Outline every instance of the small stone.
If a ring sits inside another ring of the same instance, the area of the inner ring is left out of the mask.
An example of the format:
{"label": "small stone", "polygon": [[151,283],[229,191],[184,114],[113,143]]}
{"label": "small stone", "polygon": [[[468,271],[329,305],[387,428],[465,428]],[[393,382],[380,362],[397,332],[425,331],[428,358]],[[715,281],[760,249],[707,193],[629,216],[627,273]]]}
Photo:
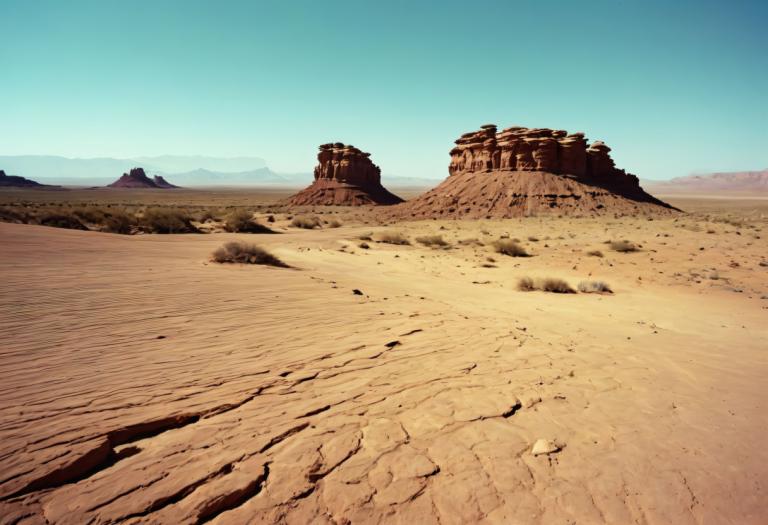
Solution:
{"label": "small stone", "polygon": [[557,445],[554,441],[542,438],[536,441],[532,448],[531,452],[534,456],[538,456],[538,455],[555,453],[560,451],[561,447]]}

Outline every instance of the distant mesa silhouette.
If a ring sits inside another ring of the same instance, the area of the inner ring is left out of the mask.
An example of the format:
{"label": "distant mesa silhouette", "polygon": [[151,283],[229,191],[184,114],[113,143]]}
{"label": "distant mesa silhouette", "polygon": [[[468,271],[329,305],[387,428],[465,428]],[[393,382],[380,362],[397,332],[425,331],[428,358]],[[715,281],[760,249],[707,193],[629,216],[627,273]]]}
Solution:
{"label": "distant mesa silhouette", "polygon": [[463,134],[450,152],[449,177],[437,187],[418,197],[394,208],[393,213],[402,218],[503,218],[542,214],[584,215],[673,213],[678,210],[642,190],[636,176],[616,168],[609,154],[611,149],[600,140],[589,144],[583,133],[569,134],[563,130],[514,126],[498,132],[494,124],[485,124],[480,130]]}
{"label": "distant mesa silhouette", "polygon": [[38,183],[38,182],[20,176],[12,175],[7,175],[4,170],[0,170],[0,187],[10,187],[33,188],[48,188],[55,187]]}
{"label": "distant mesa silhouette", "polygon": [[370,160],[370,153],[363,152],[354,146],[336,142],[324,144],[319,147],[318,164],[314,170],[314,182],[308,187],[289,198],[286,203],[294,205],[388,205],[400,203],[402,199],[385,189],[381,183],[380,168]]}
{"label": "distant mesa silhouette", "polygon": [[154,176],[154,179],[150,179],[142,168],[138,167],[130,170],[130,173],[124,173],[119,179],[107,186],[113,188],[142,188],[167,189],[178,188],[178,186],[173,185],[168,182],[161,176]]}

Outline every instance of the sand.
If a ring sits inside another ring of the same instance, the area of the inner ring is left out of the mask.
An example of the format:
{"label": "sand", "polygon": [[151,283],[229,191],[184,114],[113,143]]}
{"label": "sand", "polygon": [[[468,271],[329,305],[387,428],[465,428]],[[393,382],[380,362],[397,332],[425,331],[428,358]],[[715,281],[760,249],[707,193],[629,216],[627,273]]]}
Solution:
{"label": "sand", "polygon": [[[212,234],[123,236],[0,222],[0,378],[0,523],[523,523],[756,524],[768,522],[768,400],[768,289],[764,210],[729,210],[752,227],[694,217],[657,219],[579,219],[536,218],[489,221],[427,221],[375,226],[344,221],[343,227],[307,231],[276,225],[283,235]],[[255,241],[295,268],[211,264],[210,252],[229,240]],[[614,295],[517,292],[518,277],[562,277],[575,287],[581,279],[605,279]],[[359,249],[359,235],[397,230],[410,238],[439,233],[453,245],[449,250],[368,242],[370,249]],[[488,243],[505,234],[518,239],[534,257],[512,258],[493,253]],[[642,246],[637,253],[615,253],[602,241],[626,238]],[[533,446],[541,440],[553,450],[533,455]],[[477,237],[485,246],[456,244]],[[605,257],[587,256],[589,250],[601,250]]]}

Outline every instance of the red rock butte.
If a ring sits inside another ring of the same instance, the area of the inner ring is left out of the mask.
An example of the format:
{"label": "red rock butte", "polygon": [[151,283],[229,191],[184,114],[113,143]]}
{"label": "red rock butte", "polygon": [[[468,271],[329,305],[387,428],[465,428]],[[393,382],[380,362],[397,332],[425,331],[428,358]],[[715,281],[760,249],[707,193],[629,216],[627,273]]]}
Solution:
{"label": "red rock butte", "polygon": [[401,203],[402,199],[386,190],[380,183],[380,168],[370,160],[370,154],[352,146],[341,143],[330,143],[319,146],[318,163],[314,171],[314,182],[308,187],[288,199],[288,204],[297,205],[387,205]]}
{"label": "red rock butte", "polygon": [[404,217],[423,218],[445,217],[450,218],[502,218],[548,213],[583,215],[614,213],[623,214],[671,212],[674,208],[648,194],[640,187],[638,177],[615,167],[609,153],[611,149],[600,140],[589,144],[583,133],[569,134],[565,131],[540,128],[511,127],[498,132],[496,125],[486,124],[478,131],[466,133],[459,138],[450,153],[449,177],[436,188],[415,199],[397,207],[397,214]]}
{"label": "red rock butte", "polygon": [[161,176],[154,176],[154,179],[150,179],[142,168],[132,168],[129,173],[124,173],[119,179],[107,186],[113,188],[145,188],[168,189],[179,188],[168,182]]}

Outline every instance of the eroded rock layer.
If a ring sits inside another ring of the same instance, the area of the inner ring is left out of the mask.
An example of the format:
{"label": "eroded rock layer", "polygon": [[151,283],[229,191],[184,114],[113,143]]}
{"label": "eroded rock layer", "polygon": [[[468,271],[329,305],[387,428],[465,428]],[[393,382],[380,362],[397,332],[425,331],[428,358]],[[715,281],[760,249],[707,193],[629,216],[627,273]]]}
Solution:
{"label": "eroded rock layer", "polygon": [[330,143],[319,146],[318,163],[314,171],[315,181],[308,187],[290,198],[287,203],[295,205],[346,205],[393,204],[403,202],[400,198],[386,190],[380,183],[380,169],[370,159],[370,153],[364,152],[353,146],[340,143]]}
{"label": "eroded rock layer", "polygon": [[600,140],[589,144],[583,133],[569,134],[565,131],[540,128],[511,127],[498,132],[496,125],[486,124],[477,131],[462,135],[450,153],[449,177],[436,188],[398,208],[397,215],[416,218],[439,217],[512,217],[551,212],[581,215],[608,213],[628,214],[669,211],[671,207],[648,194],[640,187],[638,178],[616,167],[610,156],[611,149]]}

